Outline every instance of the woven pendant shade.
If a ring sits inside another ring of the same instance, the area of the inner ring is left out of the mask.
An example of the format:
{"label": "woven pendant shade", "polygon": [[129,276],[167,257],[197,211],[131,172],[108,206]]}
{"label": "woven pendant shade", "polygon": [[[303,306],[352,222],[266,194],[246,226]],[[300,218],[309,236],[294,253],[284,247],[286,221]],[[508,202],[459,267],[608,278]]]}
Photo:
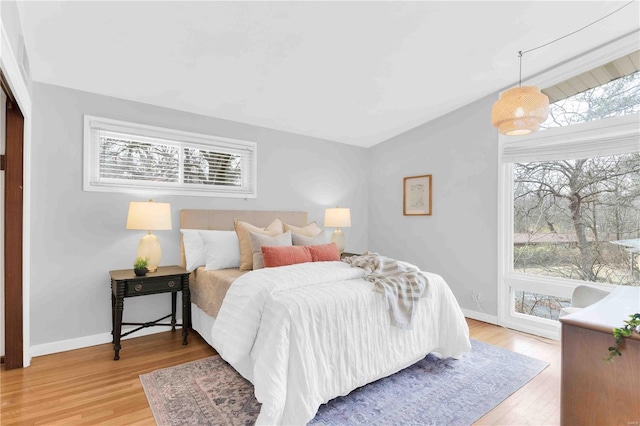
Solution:
{"label": "woven pendant shade", "polygon": [[549,109],[549,100],[547,96],[541,93],[537,87],[533,86],[522,86],[506,90],[492,108],[492,124],[498,128],[499,133],[507,135],[525,135],[533,132],[537,130],[540,124],[547,120]]}

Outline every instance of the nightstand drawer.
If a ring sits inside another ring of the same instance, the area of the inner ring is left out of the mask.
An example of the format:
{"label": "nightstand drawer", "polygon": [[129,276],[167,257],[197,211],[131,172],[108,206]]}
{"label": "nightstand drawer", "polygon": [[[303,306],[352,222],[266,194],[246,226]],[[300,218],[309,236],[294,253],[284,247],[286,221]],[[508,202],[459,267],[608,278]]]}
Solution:
{"label": "nightstand drawer", "polygon": [[181,284],[179,279],[150,279],[136,279],[126,282],[125,297],[154,293],[177,291],[181,289]]}

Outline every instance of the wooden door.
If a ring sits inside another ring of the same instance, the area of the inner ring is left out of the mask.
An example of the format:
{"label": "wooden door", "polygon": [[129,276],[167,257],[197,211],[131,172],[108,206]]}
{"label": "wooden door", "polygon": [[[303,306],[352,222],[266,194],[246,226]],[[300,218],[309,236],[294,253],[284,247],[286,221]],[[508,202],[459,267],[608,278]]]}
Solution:
{"label": "wooden door", "polygon": [[24,117],[11,92],[4,76],[0,70],[0,79],[1,87],[6,96],[5,105],[0,106],[5,109],[5,130],[6,152],[1,158],[0,164],[4,178],[4,313],[5,338],[5,369],[19,368],[23,366],[23,300],[22,296],[23,286],[22,278],[23,262],[23,160],[24,134]]}

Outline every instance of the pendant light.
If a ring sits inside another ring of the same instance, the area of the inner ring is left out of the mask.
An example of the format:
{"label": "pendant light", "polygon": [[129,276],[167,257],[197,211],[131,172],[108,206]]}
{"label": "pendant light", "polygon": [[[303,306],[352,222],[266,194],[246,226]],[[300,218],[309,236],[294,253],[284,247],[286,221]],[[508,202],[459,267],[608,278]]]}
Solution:
{"label": "pendant light", "polygon": [[581,31],[610,16],[633,3],[636,0],[631,0],[612,12],[581,28],[544,44],[528,50],[518,52],[520,62],[519,85],[503,92],[500,98],[492,107],[492,125],[498,128],[499,133],[512,136],[529,134],[537,130],[542,123],[547,119],[549,111],[549,98],[541,92],[537,86],[522,86],[522,58],[523,54],[546,46]]}
{"label": "pendant light", "polygon": [[519,86],[514,88],[509,89],[502,93],[501,98],[492,106],[492,124],[498,128],[499,133],[512,136],[523,135],[529,134],[537,130],[542,123],[547,119],[549,111],[549,100],[547,96],[541,93],[540,89],[535,86],[521,86],[522,55],[522,51],[519,52],[520,64],[520,71]]}

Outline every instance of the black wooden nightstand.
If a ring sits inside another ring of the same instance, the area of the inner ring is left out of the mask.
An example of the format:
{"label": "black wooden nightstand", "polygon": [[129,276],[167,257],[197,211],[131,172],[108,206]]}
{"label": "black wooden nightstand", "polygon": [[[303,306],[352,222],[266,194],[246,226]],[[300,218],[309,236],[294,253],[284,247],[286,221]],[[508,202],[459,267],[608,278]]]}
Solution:
{"label": "black wooden nightstand", "polygon": [[340,254],[340,258],[342,259],[347,257],[356,256],[360,254],[345,252],[344,252]]}
{"label": "black wooden nightstand", "polygon": [[[189,271],[179,266],[158,267],[156,271],[141,277],[135,275],[133,269],[110,271],[111,281],[112,316],[112,332],[115,355],[113,360],[119,360],[120,342],[121,338],[144,328],[154,326],[170,326],[174,332],[176,326],[182,326],[183,345],[187,345],[188,328],[190,321],[190,306]],[[138,296],[171,292],[172,313],[157,320],[145,323],[134,323],[122,322],[123,314],[124,298]],[[176,314],[177,294],[180,290],[182,294],[182,324],[176,324]],[[122,325],[136,325],[141,326],[124,334],[121,333]],[[159,322],[171,317],[171,323],[161,323]]]}

